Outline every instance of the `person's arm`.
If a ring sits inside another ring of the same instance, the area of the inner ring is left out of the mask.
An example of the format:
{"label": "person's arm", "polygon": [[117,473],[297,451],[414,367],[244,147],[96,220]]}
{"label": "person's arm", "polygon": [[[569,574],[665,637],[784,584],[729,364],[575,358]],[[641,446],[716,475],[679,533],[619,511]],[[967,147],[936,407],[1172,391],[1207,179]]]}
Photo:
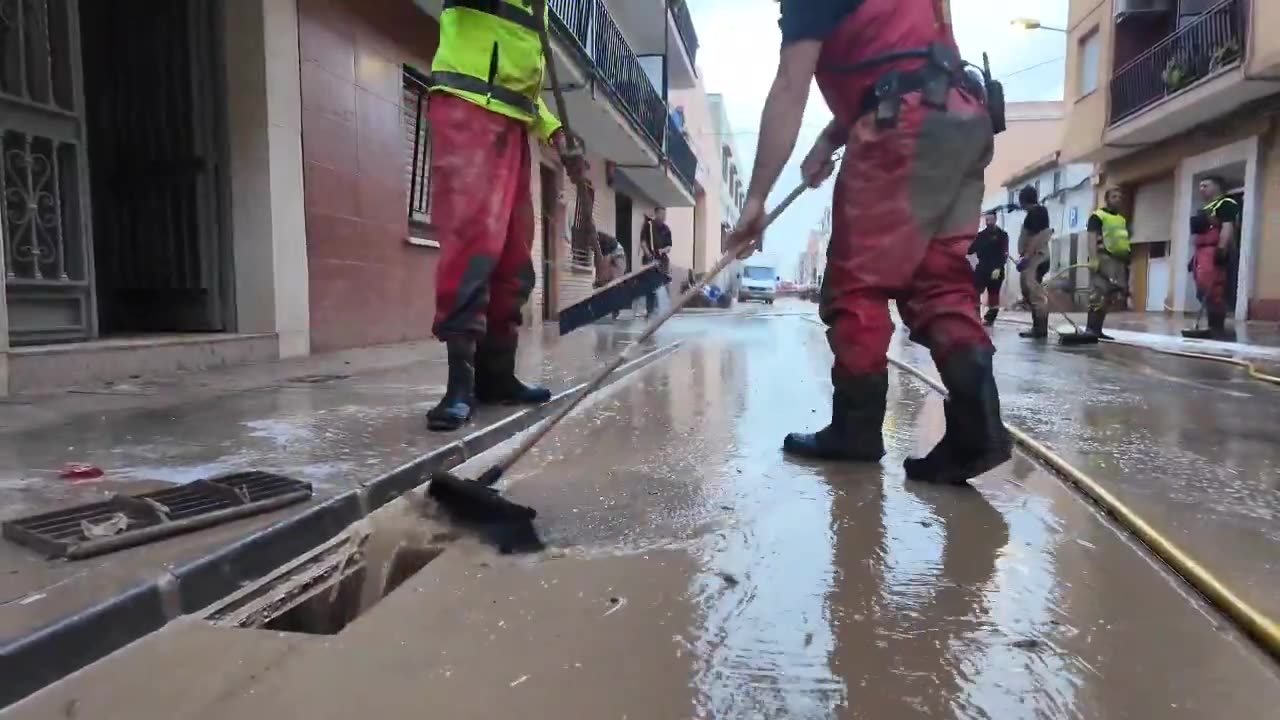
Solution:
{"label": "person's arm", "polygon": [[1089,241],[1090,257],[1095,259],[1102,249],[1104,249],[1104,228],[1101,218],[1094,214],[1089,217],[1086,228]]}
{"label": "person's arm", "polygon": [[1223,253],[1229,253],[1236,239],[1239,207],[1235,201],[1229,200],[1220,205],[1215,214],[1221,224],[1219,244],[1219,251]]}
{"label": "person's arm", "polygon": [[748,190],[748,198],[762,204],[772,190],[795,147],[823,43],[821,39],[808,39],[783,45],[777,73],[773,81],[762,115],[756,158]]}

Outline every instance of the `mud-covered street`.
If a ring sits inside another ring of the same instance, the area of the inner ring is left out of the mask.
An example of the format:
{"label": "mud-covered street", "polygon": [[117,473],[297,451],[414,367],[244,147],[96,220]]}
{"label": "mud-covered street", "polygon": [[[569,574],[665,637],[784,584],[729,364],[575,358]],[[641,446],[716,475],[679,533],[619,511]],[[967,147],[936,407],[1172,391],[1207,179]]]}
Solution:
{"label": "mud-covered street", "polygon": [[[829,351],[810,304],[787,303],[772,311],[680,317],[658,339],[681,349],[626,378],[577,412],[509,475],[506,493],[539,511],[537,527],[552,550],[535,556],[501,557],[464,539],[449,542],[424,568],[333,636],[216,627],[201,617],[188,617],[11,708],[5,716],[122,718],[401,717],[428,712],[442,717],[809,718],[1263,718],[1280,702],[1280,674],[1274,661],[1068,484],[1023,453],[965,489],[922,487],[904,481],[901,460],[928,449],[943,431],[942,398],[908,373],[892,371],[886,432],[890,454],[877,466],[796,463],[779,452],[784,433],[824,425],[830,408]],[[1107,346],[1080,353],[1027,344],[1004,325],[995,330],[1006,418],[1084,468],[1247,600],[1275,613],[1277,525],[1275,451],[1261,429],[1275,425],[1276,390],[1202,363]],[[897,336],[892,354],[931,373],[926,353]],[[459,474],[479,473],[510,443],[462,465]],[[173,689],[149,687],[162,666]],[[419,521],[397,508],[401,531]]]}

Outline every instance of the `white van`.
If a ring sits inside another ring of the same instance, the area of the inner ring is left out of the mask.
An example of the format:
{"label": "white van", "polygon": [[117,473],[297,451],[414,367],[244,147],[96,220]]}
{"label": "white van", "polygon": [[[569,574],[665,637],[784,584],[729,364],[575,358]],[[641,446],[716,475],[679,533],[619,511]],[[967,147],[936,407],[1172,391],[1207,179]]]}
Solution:
{"label": "white van", "polygon": [[766,266],[748,264],[743,267],[742,281],[738,298],[741,303],[750,300],[760,301],[769,304],[773,304],[777,294],[777,289],[780,279],[775,268]]}

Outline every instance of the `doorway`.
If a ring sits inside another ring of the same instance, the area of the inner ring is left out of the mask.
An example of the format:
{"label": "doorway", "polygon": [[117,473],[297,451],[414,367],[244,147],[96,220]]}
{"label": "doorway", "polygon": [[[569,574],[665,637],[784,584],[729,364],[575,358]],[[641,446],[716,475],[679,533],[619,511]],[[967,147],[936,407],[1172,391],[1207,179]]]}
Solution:
{"label": "doorway", "polygon": [[633,202],[630,196],[618,191],[616,195],[616,235],[619,242],[626,254],[626,267],[628,274],[632,269],[633,259],[632,255],[633,241]]}
{"label": "doorway", "polygon": [[542,317],[545,323],[556,319],[556,309],[555,289],[557,285],[556,260],[556,228],[559,216],[560,172],[542,163],[540,167],[540,190],[542,270],[541,276],[542,288]]}
{"label": "doorway", "polygon": [[99,335],[171,332],[220,332],[234,329],[233,278],[230,248],[224,229],[225,144],[221,92],[220,14],[217,0],[177,0],[159,3],[148,0],[79,0],[86,136],[88,150],[94,278]]}

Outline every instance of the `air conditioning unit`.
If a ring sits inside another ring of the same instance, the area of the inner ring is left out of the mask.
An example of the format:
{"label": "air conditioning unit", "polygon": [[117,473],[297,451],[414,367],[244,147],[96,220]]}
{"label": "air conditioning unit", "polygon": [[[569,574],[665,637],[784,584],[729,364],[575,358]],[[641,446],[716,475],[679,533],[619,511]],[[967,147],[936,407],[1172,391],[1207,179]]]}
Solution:
{"label": "air conditioning unit", "polygon": [[1115,0],[1114,6],[1116,19],[1121,20],[1134,15],[1164,13],[1173,10],[1174,0]]}

